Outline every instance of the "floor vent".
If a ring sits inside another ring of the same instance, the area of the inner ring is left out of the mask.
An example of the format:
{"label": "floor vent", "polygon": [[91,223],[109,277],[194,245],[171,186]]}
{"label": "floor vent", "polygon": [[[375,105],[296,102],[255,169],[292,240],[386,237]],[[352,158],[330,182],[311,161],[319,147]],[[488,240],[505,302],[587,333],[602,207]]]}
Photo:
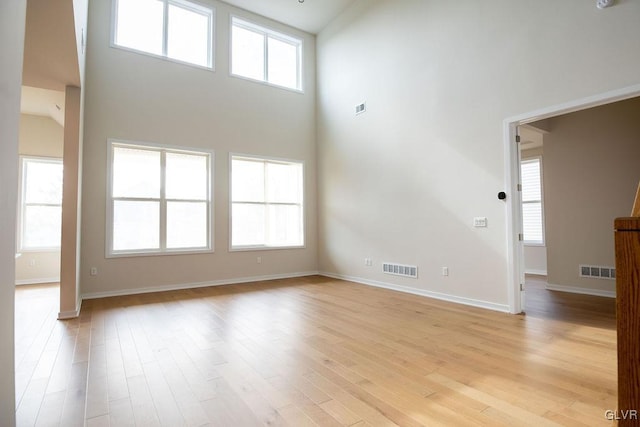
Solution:
{"label": "floor vent", "polygon": [[418,268],[417,266],[413,266],[397,264],[393,263],[382,263],[383,273],[389,274],[408,277],[417,278]]}
{"label": "floor vent", "polygon": [[613,267],[608,267],[585,265],[579,265],[579,277],[584,277],[601,279],[605,279],[616,280],[616,269]]}

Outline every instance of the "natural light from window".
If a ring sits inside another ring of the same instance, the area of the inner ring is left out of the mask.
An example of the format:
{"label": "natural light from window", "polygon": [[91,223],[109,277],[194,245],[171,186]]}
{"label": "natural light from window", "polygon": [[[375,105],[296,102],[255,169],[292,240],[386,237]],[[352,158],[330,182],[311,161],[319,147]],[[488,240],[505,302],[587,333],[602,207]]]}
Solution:
{"label": "natural light from window", "polygon": [[61,226],[63,169],[62,160],[54,159],[27,157],[21,157],[21,164],[22,173],[21,188],[20,220],[21,224],[19,235],[20,251],[49,250],[55,250],[61,248]]}
{"label": "natural light from window", "polygon": [[212,68],[213,10],[197,4],[183,0],[114,0],[116,9],[114,27],[114,45],[169,58],[186,63]]}
{"label": "natural light from window", "polygon": [[189,250],[199,251],[211,249],[211,197],[210,168],[212,155],[208,153],[166,149],[159,146],[138,146],[111,142],[111,155],[111,244],[110,251],[111,255],[138,253],[158,253]]}
{"label": "natural light from window", "polygon": [[256,248],[300,247],[304,245],[303,197],[303,164],[299,162],[290,162],[240,156],[232,156],[232,210],[231,215],[232,249]]}
{"label": "natural light from window", "polygon": [[301,90],[301,56],[302,40],[257,25],[234,17],[232,21],[232,64],[231,71],[234,75],[264,82],[292,89]]}
{"label": "natural light from window", "polygon": [[537,245],[544,245],[544,239],[543,208],[542,189],[541,158],[538,157],[521,161],[522,199],[523,230],[524,244]]}

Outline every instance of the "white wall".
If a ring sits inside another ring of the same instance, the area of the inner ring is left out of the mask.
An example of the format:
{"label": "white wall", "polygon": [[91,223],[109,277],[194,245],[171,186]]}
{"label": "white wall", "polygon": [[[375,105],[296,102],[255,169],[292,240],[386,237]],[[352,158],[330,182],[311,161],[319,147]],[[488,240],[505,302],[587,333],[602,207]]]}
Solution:
{"label": "white wall", "polygon": [[[322,271],[363,280],[390,283],[424,293],[439,293],[506,310],[508,305],[506,207],[495,195],[505,188],[503,126],[505,118],[639,83],[640,52],[640,2],[621,2],[605,10],[598,10],[594,3],[581,0],[551,1],[505,0],[440,2],[419,0],[359,0],[319,34],[317,41],[318,61],[319,266]],[[381,274],[381,261],[415,264],[420,267],[420,279],[407,279]],[[489,227],[476,229],[471,226],[474,216],[487,216]],[[356,117],[353,106],[367,100],[367,113]],[[364,267],[363,258],[372,257],[375,266]],[[441,266],[449,266],[450,276],[441,277]]]}
{"label": "white wall", "polygon": [[0,418],[0,425],[8,427],[15,425],[14,337],[15,241],[17,192],[18,184],[18,145],[20,110],[20,99],[26,8],[26,0],[0,1],[0,39],[6,41],[0,44],[0,100],[0,190],[0,235]]}
{"label": "white wall", "polygon": [[[84,294],[100,294],[186,284],[280,275],[317,271],[315,125],[315,38],[216,1],[204,1],[216,7],[216,39],[215,72],[109,47],[111,1],[91,2],[89,10],[83,169],[81,288]],[[215,214],[215,254],[159,256],[105,259],[106,157],[108,137],[215,150],[214,192]],[[244,153],[302,160],[306,162],[306,249],[229,253],[228,157],[230,152]],[[304,38],[304,94],[229,77],[229,34],[230,12]],[[90,267],[98,268],[98,276],[89,276]],[[256,263],[259,255],[263,263]]]}
{"label": "white wall", "polygon": [[545,137],[545,160],[544,164],[545,202],[548,257],[548,282],[550,286],[576,288],[583,292],[612,294],[615,290],[615,280],[587,278],[579,277],[579,264],[615,267],[614,234],[614,218],[630,216],[640,176],[640,145],[637,138],[640,133],[640,97],[558,117],[552,119],[550,131]]}
{"label": "white wall", "polygon": [[[43,157],[62,158],[64,129],[55,121],[49,117],[21,114],[20,118],[19,151],[20,155]],[[23,252],[16,262],[16,284],[24,284],[48,282],[58,282],[60,277],[60,250],[55,251],[37,252],[34,251]]]}

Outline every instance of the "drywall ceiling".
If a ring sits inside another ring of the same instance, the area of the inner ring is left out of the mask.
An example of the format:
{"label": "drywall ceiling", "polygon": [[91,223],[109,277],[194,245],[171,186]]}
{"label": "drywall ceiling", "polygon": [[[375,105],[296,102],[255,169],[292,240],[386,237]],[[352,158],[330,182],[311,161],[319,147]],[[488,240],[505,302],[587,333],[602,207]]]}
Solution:
{"label": "drywall ceiling", "polygon": [[226,3],[242,8],[249,11],[272,19],[313,34],[316,34],[344,10],[356,0],[304,0],[303,4],[296,0],[225,0]]}
{"label": "drywall ceiling", "polygon": [[73,4],[73,0],[27,0],[23,79],[24,85],[55,90],[65,90],[65,85],[80,86],[79,66],[77,56]]}
{"label": "drywall ceiling", "polygon": [[46,117],[50,117],[62,126],[64,126],[64,120],[65,92],[52,90],[23,86],[21,98],[21,113]]}

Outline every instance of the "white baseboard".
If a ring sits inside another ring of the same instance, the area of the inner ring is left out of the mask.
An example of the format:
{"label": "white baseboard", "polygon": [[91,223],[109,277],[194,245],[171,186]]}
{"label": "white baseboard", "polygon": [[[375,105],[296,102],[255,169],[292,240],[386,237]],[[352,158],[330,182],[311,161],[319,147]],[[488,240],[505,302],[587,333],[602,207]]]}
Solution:
{"label": "white baseboard", "polygon": [[58,320],[66,320],[75,318],[79,317],[80,312],[82,303],[82,299],[81,296],[77,304],[76,310],[67,311],[61,312],[58,313]]}
{"label": "white baseboard", "polygon": [[25,285],[40,284],[53,283],[57,283],[61,282],[59,277],[55,277],[53,278],[46,278],[30,279],[26,279],[16,280],[15,283],[16,286]]}
{"label": "white baseboard", "polygon": [[525,269],[525,274],[537,275],[542,276],[547,276],[547,270],[528,269]]}
{"label": "white baseboard", "polygon": [[350,281],[366,285],[417,295],[445,301],[471,306],[502,312],[509,313],[509,306],[507,305],[494,303],[446,294],[419,289],[383,282],[373,280],[350,276],[326,272],[319,272],[320,275],[332,278]]}
{"label": "white baseboard", "polygon": [[81,299],[85,300],[119,296],[132,295],[159,292],[199,288],[217,286],[255,282],[273,280],[293,278],[311,276],[320,274],[316,271],[309,272],[298,272],[273,275],[258,276],[208,281],[204,282],[187,283],[167,285],[153,287],[129,289],[112,291],[96,292],[83,294]]}
{"label": "white baseboard", "polygon": [[616,298],[616,291],[611,291],[587,288],[572,286],[558,285],[549,283],[545,286],[547,290],[563,292],[589,295],[605,297],[612,298]]}

